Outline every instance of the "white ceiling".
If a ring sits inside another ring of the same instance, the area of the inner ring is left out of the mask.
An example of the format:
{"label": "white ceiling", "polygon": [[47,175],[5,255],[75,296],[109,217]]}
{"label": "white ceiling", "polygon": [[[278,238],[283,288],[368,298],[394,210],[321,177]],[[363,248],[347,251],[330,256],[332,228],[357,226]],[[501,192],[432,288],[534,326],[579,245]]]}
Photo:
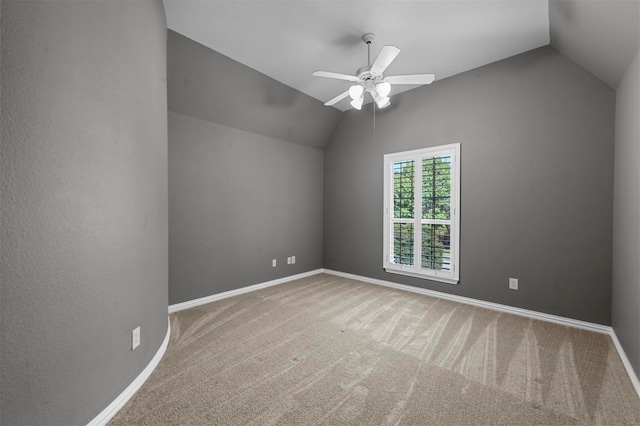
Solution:
{"label": "white ceiling", "polygon": [[[395,45],[402,51],[384,75],[434,73],[438,80],[545,45],[549,44],[549,13],[547,0],[503,0],[345,1],[318,1],[302,0],[276,1],[164,0],[168,28],[319,100],[325,102],[348,88],[349,82],[312,77],[316,69],[353,75],[357,69],[367,64],[367,49],[360,37],[366,32],[376,33],[371,54],[373,61],[382,45]],[[412,88],[416,86],[395,86],[391,95]],[[337,109],[345,110],[350,108],[348,100],[336,104]]]}

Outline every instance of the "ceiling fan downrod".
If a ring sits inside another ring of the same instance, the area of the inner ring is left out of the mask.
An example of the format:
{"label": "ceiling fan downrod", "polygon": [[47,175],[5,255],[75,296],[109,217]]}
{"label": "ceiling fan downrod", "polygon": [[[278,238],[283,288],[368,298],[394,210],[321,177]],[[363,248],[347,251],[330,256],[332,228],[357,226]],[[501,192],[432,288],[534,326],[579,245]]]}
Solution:
{"label": "ceiling fan downrod", "polygon": [[385,108],[391,103],[388,96],[391,88],[390,84],[384,80],[381,74],[371,72],[372,65],[370,59],[370,52],[371,44],[375,38],[375,34],[371,33],[367,33],[362,36],[363,41],[367,46],[367,66],[359,68],[356,72],[358,79],[357,84],[350,87],[349,94],[352,100],[350,103],[353,108],[360,110],[364,102],[364,94],[369,93],[379,108]]}
{"label": "ceiling fan downrod", "polygon": [[367,33],[362,36],[362,40],[364,41],[367,46],[367,63],[369,67],[371,66],[370,55],[370,50],[371,44],[375,38],[375,34],[371,33]]}

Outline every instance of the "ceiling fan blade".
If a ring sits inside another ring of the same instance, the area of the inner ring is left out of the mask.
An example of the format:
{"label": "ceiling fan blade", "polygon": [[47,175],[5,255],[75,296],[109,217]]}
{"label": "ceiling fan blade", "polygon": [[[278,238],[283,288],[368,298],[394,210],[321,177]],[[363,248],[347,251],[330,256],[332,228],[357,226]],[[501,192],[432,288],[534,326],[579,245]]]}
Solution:
{"label": "ceiling fan blade", "polygon": [[331,106],[342,100],[348,96],[349,96],[349,92],[348,90],[323,104],[326,106]]}
{"label": "ceiling fan blade", "polygon": [[354,82],[358,81],[358,77],[349,75],[330,72],[322,71],[317,71],[313,73],[314,76],[321,77],[336,79],[345,80]]}
{"label": "ceiling fan blade", "polygon": [[394,46],[387,45],[383,47],[375,61],[371,67],[370,72],[377,74],[382,74],[400,52],[400,49]]}
{"label": "ceiling fan blade", "polygon": [[407,75],[389,76],[384,79],[391,84],[396,84],[403,85],[401,84],[412,85],[416,85],[431,84],[435,80],[435,76],[432,74],[420,74],[416,75]]}

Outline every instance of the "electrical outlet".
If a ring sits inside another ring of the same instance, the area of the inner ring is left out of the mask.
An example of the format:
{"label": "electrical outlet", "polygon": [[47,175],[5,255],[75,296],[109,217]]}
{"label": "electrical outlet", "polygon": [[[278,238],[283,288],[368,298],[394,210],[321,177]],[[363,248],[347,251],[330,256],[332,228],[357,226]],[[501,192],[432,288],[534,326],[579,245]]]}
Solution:
{"label": "electrical outlet", "polygon": [[275,268],[277,264],[277,260],[275,259],[273,259],[272,262],[272,267],[273,267]]}
{"label": "electrical outlet", "polygon": [[287,264],[292,264],[292,257],[288,257],[287,260]]}
{"label": "electrical outlet", "polygon": [[296,260],[295,256],[292,256],[291,259],[292,260],[291,263],[294,264],[295,264]]}
{"label": "electrical outlet", "polygon": [[140,344],[140,327],[139,325],[136,329],[132,330],[132,332],[131,339],[132,337],[131,344],[132,342],[131,350],[135,350]]}
{"label": "electrical outlet", "polygon": [[516,290],[518,290],[518,279],[514,278],[509,278],[509,289]]}

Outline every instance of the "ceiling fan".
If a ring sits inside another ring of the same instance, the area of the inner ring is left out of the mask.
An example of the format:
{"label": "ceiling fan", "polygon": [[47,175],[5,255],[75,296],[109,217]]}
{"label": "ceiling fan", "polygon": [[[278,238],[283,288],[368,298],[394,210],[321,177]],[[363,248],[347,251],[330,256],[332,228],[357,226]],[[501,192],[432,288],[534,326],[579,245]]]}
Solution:
{"label": "ceiling fan", "polygon": [[389,95],[393,84],[403,85],[422,85],[432,83],[436,77],[432,74],[400,75],[383,77],[383,73],[400,52],[396,46],[385,45],[372,65],[370,61],[370,46],[375,37],[371,32],[361,37],[367,46],[368,54],[368,65],[358,69],[355,76],[324,71],[317,71],[312,74],[315,76],[350,81],[355,83],[348,90],[323,104],[330,107],[348,96],[352,99],[350,103],[354,109],[360,110],[364,102],[364,94],[369,93],[380,109],[390,105]]}

